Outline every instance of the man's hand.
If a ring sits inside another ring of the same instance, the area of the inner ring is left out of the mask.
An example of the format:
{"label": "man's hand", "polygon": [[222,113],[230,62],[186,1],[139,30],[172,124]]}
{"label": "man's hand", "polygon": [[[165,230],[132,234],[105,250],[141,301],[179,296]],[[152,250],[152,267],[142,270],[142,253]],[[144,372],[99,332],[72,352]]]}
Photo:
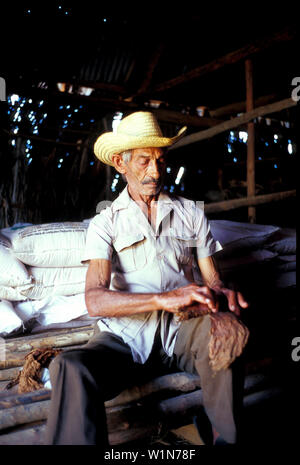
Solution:
{"label": "man's hand", "polygon": [[218,311],[219,307],[218,296],[224,295],[227,299],[228,309],[234,313],[238,316],[240,316],[240,310],[244,308],[247,308],[249,305],[240,292],[233,290],[229,289],[222,285],[220,285],[212,288],[213,291],[216,295],[216,304],[217,310],[215,311]]}
{"label": "man's hand", "polygon": [[230,311],[234,312],[239,317],[241,308],[247,308],[248,304],[241,293],[230,289],[224,286],[217,268],[214,258],[211,256],[207,257],[198,259],[198,263],[203,279],[207,286],[212,290],[215,295],[216,305],[216,310],[211,311],[218,311],[219,307],[218,297],[221,297],[223,294],[227,299],[228,307]]}
{"label": "man's hand", "polygon": [[191,283],[191,284],[178,288],[174,290],[162,293],[159,297],[159,304],[162,310],[165,310],[172,313],[177,313],[178,311],[188,307],[196,303],[205,304],[212,311],[217,311],[216,302],[215,298],[211,290],[206,286],[198,286],[197,284]]}

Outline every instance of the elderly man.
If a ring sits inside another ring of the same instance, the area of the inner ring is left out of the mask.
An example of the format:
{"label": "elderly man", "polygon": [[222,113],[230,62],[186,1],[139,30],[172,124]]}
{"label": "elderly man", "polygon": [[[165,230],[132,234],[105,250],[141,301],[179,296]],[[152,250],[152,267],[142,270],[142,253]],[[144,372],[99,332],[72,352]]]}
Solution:
{"label": "elderly man", "polygon": [[[116,132],[102,134],[95,143],[95,154],[103,162],[112,166],[126,178],[128,184],[116,200],[90,222],[83,261],[89,262],[86,280],[86,303],[89,314],[98,318],[98,330],[86,346],[62,353],[53,360],[50,366],[52,397],[46,435],[48,444],[96,444],[108,447],[108,440],[104,402],[115,396],[123,389],[145,379],[145,374],[158,374],[178,370],[196,373],[200,376],[204,408],[212,426],[214,443],[221,439],[232,444],[236,442],[236,425],[233,406],[232,371],[228,365],[214,373],[210,351],[212,336],[211,315],[218,313],[218,296],[225,294],[232,317],[237,320],[241,308],[249,306],[240,293],[226,288],[218,275],[212,256],[223,247],[213,238],[203,210],[192,201],[179,197],[172,197],[161,191],[166,165],[165,148],[175,143],[184,133],[185,127],[173,138],[164,137],[153,114],[149,112],[136,112],[123,119]],[[178,314],[184,315],[192,309],[200,310],[199,316],[189,319],[176,318]]]}

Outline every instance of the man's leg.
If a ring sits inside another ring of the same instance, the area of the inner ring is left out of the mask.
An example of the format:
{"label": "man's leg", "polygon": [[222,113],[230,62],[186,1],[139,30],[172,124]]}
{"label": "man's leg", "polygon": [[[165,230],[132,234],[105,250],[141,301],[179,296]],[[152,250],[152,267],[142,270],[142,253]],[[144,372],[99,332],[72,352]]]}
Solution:
{"label": "man's leg", "polygon": [[206,316],[195,318],[182,322],[177,338],[174,351],[174,357],[178,367],[182,370],[193,373],[197,373],[200,377],[200,381],[203,395],[204,408],[213,428],[220,434],[223,439],[229,443],[236,443],[237,430],[234,413],[232,372],[231,368],[221,370],[217,372],[213,372],[209,363],[208,347],[210,338],[210,318],[207,314]]}
{"label": "man's leg", "polygon": [[52,387],[51,402],[47,423],[45,439],[45,444],[80,445],[99,445],[103,447],[108,446],[108,440],[104,402],[109,399],[114,397],[132,382],[140,366],[134,363],[129,346],[118,337],[106,332],[99,332],[83,348],[66,351],[57,356],[51,363],[49,367]]}

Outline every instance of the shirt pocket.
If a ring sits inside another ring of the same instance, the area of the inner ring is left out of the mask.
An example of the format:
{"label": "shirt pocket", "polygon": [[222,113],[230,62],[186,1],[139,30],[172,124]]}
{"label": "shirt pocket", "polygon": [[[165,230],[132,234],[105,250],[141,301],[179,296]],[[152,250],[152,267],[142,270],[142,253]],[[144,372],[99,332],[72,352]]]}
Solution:
{"label": "shirt pocket", "polygon": [[145,236],[141,233],[139,234],[126,234],[118,236],[115,240],[113,244],[117,254],[117,265],[121,271],[125,272],[129,272],[141,269],[145,266],[147,261],[145,247]]}
{"label": "shirt pocket", "polygon": [[192,232],[188,232],[184,233],[177,231],[170,227],[170,237],[173,249],[175,253],[176,258],[181,265],[187,265],[192,266],[194,263],[193,250],[193,246],[195,242],[195,236]]}

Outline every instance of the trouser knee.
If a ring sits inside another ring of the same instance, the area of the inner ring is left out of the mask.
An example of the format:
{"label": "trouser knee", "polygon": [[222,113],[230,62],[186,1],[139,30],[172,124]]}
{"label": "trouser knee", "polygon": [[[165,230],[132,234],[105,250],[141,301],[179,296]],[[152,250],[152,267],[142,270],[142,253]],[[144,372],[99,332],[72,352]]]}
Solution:
{"label": "trouser knee", "polygon": [[77,373],[79,374],[81,370],[81,366],[83,365],[82,355],[81,355],[80,351],[65,351],[56,356],[51,362],[49,366],[49,370],[51,379],[55,382],[58,378],[58,377],[64,373],[71,373],[74,377],[74,382],[76,377],[74,374]]}

